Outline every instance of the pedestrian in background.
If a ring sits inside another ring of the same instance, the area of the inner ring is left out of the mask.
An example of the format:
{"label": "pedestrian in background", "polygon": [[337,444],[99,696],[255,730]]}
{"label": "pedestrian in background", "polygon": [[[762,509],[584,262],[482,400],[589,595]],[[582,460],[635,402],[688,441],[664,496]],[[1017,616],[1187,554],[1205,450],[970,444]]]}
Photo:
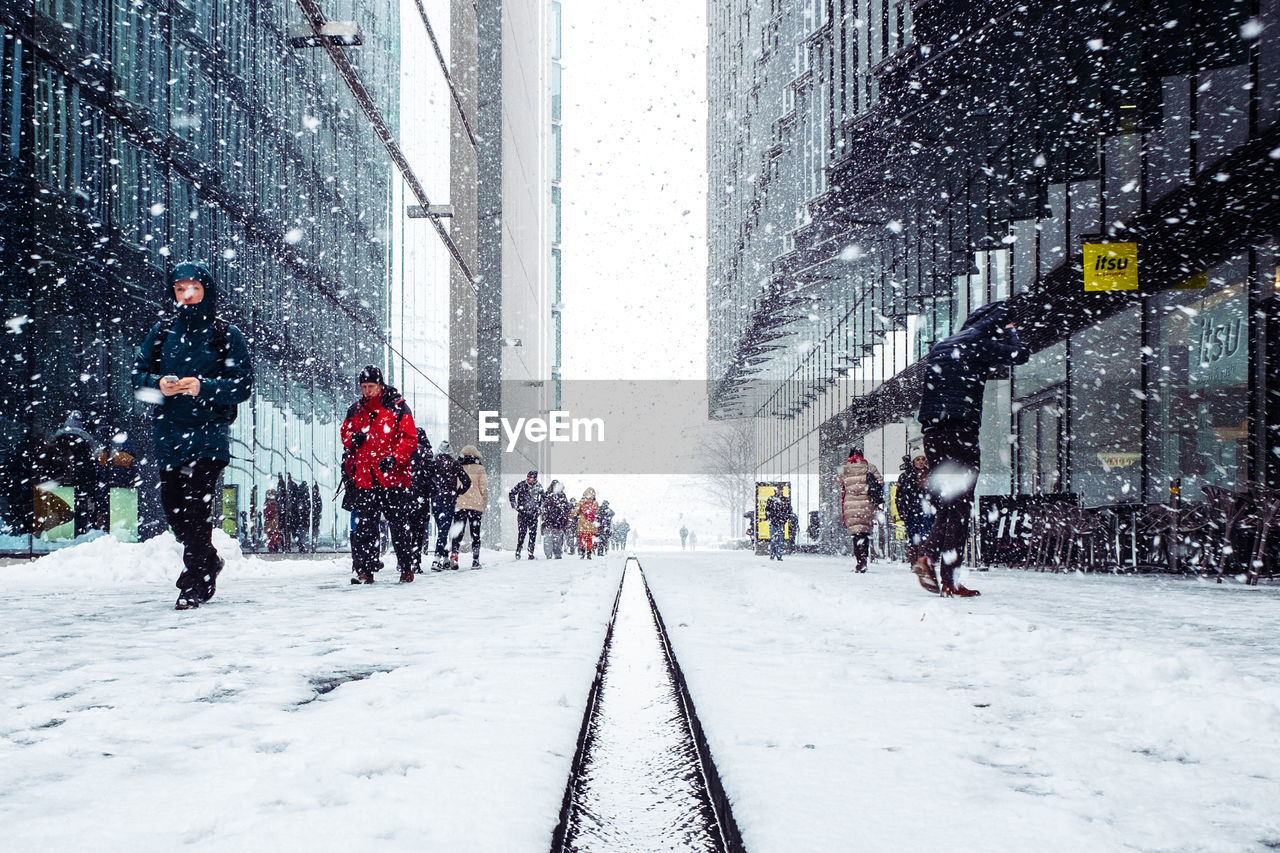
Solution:
{"label": "pedestrian in background", "polygon": [[353,585],[374,583],[374,573],[382,568],[379,519],[385,517],[400,573],[400,583],[413,582],[420,553],[414,551],[409,502],[409,489],[411,482],[411,457],[417,446],[418,437],[412,414],[406,402],[395,388],[384,383],[381,369],[371,365],[364,368],[359,377],[361,397],[351,405],[341,428],[342,444],[347,451],[345,465],[355,492],[354,502],[357,519],[351,542],[352,553]]}
{"label": "pedestrian in background", "polygon": [[926,511],[926,496],[928,468],[927,461],[922,453],[914,457],[904,456],[895,494],[895,503],[898,515],[903,521],[906,544],[906,558],[908,565],[913,565],[918,557],[920,547],[928,533],[932,520],[932,515]]}
{"label": "pedestrian in background", "polygon": [[416,573],[422,573],[421,562],[421,555],[428,542],[432,512],[433,481],[432,470],[433,455],[432,446],[424,429],[417,427],[418,444],[411,458],[410,512],[415,553],[419,554]]}
{"label": "pedestrian in background", "polygon": [[534,551],[539,517],[545,494],[543,487],[537,482],[538,471],[530,470],[524,480],[514,486],[509,493],[509,503],[517,513],[518,534],[514,557],[518,560],[526,535],[528,536],[528,560],[535,559]]}
{"label": "pedestrian in background", "polygon": [[460,544],[465,532],[469,529],[471,536],[472,569],[480,569],[481,526],[488,499],[487,478],[481,453],[475,445],[468,444],[463,449],[458,462],[470,481],[469,487],[456,498],[453,527],[456,531],[453,537],[450,560],[453,568],[457,569]]}
{"label": "pedestrian in background", "polygon": [[848,459],[843,465],[837,479],[841,492],[841,519],[852,538],[855,558],[855,571],[861,573],[867,571],[871,532],[873,528],[877,511],[884,505],[884,482],[878,468],[863,457],[861,449],[856,447],[850,450]]}
{"label": "pedestrian in background", "polygon": [[279,522],[282,539],[282,550],[287,553],[292,551],[291,543],[292,539],[289,519],[291,510],[290,496],[288,487],[286,483],[284,474],[279,474],[276,489],[278,506],[280,511]]}
{"label": "pedestrian in background", "polygon": [[571,512],[571,517],[576,523],[577,550],[580,558],[591,559],[593,550],[598,508],[595,489],[589,487],[584,489],[583,496],[573,508]]}
{"label": "pedestrian in background", "polygon": [[280,516],[280,509],[276,489],[268,489],[265,498],[263,512],[263,523],[266,535],[268,553],[279,553],[283,547],[283,538],[281,533]]}
{"label": "pedestrian in background", "polygon": [[253,370],[246,340],[240,330],[216,315],[217,289],[213,275],[202,263],[184,262],[175,266],[169,276],[169,286],[178,307],[175,317],[156,323],[141,344],[131,377],[138,397],[156,403],[153,432],[154,456],[160,475],[160,496],[166,519],[183,548],[184,570],[175,582],[180,591],[175,609],[192,609],[212,598],[223,563],[213,546],[214,500],[220,475],[230,460],[229,427],[236,417],[238,405],[251,395]]}
{"label": "pedestrian in background", "polygon": [[322,513],[322,506],[319,488],[317,483],[313,481],[311,488],[311,549],[314,553],[317,549],[317,544]]}
{"label": "pedestrian in background", "polygon": [[456,502],[459,496],[471,488],[471,479],[454,458],[450,442],[446,439],[442,441],[431,462],[431,510],[437,533],[431,570],[441,571],[447,568],[457,569],[456,560],[451,563],[448,549]]}
{"label": "pedestrian in background", "polygon": [[563,487],[558,480],[551,480],[543,504],[543,530],[544,542],[548,543],[551,551],[550,558],[561,559],[566,537],[566,531],[569,526],[572,508],[568,499],[564,493]]}
{"label": "pedestrian in background", "polygon": [[613,531],[612,526],[615,511],[609,507],[609,500],[603,500],[600,505],[597,515],[597,526],[598,532],[597,553],[601,556],[605,556],[608,550]]}
{"label": "pedestrian in background", "polygon": [[791,507],[790,498],[779,493],[775,493],[766,500],[765,515],[769,531],[769,560],[782,561],[786,537],[786,525],[791,515]]}

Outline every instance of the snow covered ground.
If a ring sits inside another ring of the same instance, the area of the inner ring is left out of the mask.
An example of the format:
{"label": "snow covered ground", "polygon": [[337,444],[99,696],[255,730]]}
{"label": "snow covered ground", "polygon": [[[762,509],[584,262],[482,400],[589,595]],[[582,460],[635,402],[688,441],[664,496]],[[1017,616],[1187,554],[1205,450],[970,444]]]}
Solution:
{"label": "snow covered ground", "polygon": [[[406,586],[387,568],[373,586],[350,586],[350,560],[305,561],[229,560],[214,601],[194,611],[173,611],[179,547],[167,537],[137,546],[101,540],[0,571],[0,848],[7,851],[336,850],[547,850],[556,823],[586,700],[620,578],[622,560],[519,563],[494,554],[485,570],[426,574]],[[236,546],[225,537],[219,544],[225,558]]]}
{"label": "snow covered ground", "polygon": [[[0,847],[6,850],[301,850],[544,851],[549,844],[623,560],[518,563],[494,554],[483,571],[423,575],[415,584],[349,585],[347,560],[267,562],[231,554],[214,602],[193,612],[172,611],[178,547],[167,538],[135,546],[100,539],[29,563],[0,567]],[[739,552],[640,552],[749,851],[915,850],[1263,850],[1280,844],[1280,589],[1170,579],[990,572],[971,576],[982,598],[945,601],[925,594],[904,567],[879,564],[857,576],[839,559],[798,556],[780,564]]]}
{"label": "snow covered ground", "polygon": [[972,574],[966,583],[984,592],[977,600],[943,600],[925,593],[902,565],[873,564],[868,575],[852,574],[849,560],[800,556],[778,564],[744,554],[641,554],[641,563],[672,640],[748,851],[906,850],[1235,851],[1280,847],[1280,589],[1157,577],[1127,578],[997,571]]}

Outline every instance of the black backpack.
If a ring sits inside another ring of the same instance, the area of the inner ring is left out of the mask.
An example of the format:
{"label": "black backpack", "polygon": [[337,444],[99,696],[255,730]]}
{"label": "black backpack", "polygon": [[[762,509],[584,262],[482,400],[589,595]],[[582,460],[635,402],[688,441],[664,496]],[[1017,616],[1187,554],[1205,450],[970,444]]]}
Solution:
{"label": "black backpack", "polygon": [[875,476],[872,472],[868,471],[867,476],[867,496],[870,502],[874,505],[879,505],[884,503],[884,489],[883,482]]}
{"label": "black backpack", "polygon": [[[220,317],[213,317],[211,343],[218,358],[219,365],[224,366],[230,357],[230,344],[229,337],[230,323]],[[151,367],[151,373],[160,373],[163,369],[161,362],[162,350],[172,329],[175,318],[170,318],[166,321],[161,321],[154,346]],[[238,416],[238,405],[218,407],[223,410],[228,424],[234,423]]]}

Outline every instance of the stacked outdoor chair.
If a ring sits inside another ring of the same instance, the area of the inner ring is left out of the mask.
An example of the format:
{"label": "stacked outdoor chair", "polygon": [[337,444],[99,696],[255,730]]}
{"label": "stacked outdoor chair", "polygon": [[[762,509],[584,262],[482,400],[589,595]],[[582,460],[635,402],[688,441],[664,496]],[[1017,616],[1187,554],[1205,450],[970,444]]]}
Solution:
{"label": "stacked outdoor chair", "polygon": [[1280,510],[1280,491],[1248,481],[1239,492],[1216,486],[1203,486],[1209,518],[1208,526],[1209,536],[1206,550],[1212,555],[1213,570],[1219,584],[1230,570],[1241,562],[1236,553],[1237,548],[1247,540],[1250,544],[1242,559],[1246,582],[1255,586],[1264,571],[1274,572],[1274,566],[1268,566],[1270,544],[1276,534],[1274,530]]}
{"label": "stacked outdoor chair", "polygon": [[1157,570],[1172,570],[1176,568],[1176,559],[1179,522],[1178,515],[1174,510],[1163,504],[1154,504],[1143,508],[1137,519],[1138,536],[1141,549],[1141,563]]}
{"label": "stacked outdoor chair", "polygon": [[1177,544],[1176,569],[1197,574],[1207,574],[1216,563],[1216,532],[1219,528],[1213,510],[1206,501],[1182,506],[1177,514],[1176,521]]}
{"label": "stacked outdoor chair", "polygon": [[[1252,546],[1246,571],[1246,577],[1248,585],[1257,585],[1261,574],[1268,569],[1267,562],[1270,557],[1269,549],[1280,512],[1280,490],[1273,489],[1254,482],[1250,482],[1245,484],[1245,491],[1250,507],[1246,522],[1252,530]],[[1274,573],[1274,567],[1268,573]]]}

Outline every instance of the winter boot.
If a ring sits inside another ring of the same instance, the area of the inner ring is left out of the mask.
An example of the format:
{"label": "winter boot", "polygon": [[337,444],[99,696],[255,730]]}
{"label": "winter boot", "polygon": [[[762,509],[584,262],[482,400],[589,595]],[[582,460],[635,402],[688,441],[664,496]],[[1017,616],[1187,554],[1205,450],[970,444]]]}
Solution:
{"label": "winter boot", "polygon": [[353,585],[364,584],[370,584],[374,583],[373,573],[367,570],[363,570],[358,572],[352,577],[351,582]]}
{"label": "winter boot", "polygon": [[592,558],[592,552],[588,551],[586,555],[586,560],[591,560]]}
{"label": "winter boot", "polygon": [[175,610],[185,610],[197,608],[201,602],[200,596],[196,594],[194,590],[182,590],[175,604]]}
{"label": "winter boot", "polygon": [[482,568],[478,554],[474,554],[471,569],[476,570]]}
{"label": "winter boot", "polygon": [[217,578],[225,566],[225,561],[221,558],[217,556],[217,568],[211,573],[206,573],[203,577],[205,589],[201,592],[203,601],[207,601],[213,597],[216,591],[216,584]]}
{"label": "winter boot", "polygon": [[453,552],[450,556],[447,568],[451,570],[459,570],[458,552]]}
{"label": "winter boot", "polygon": [[[534,560],[536,559],[535,555],[531,552],[527,555],[527,560]],[[518,555],[517,554],[517,559],[519,559]]]}
{"label": "winter boot", "polygon": [[942,597],[975,597],[980,595],[979,591],[969,589],[961,585],[943,585],[940,592]]}
{"label": "winter boot", "polygon": [[939,593],[939,585],[934,570],[932,558],[926,554],[922,554],[913,565],[912,570],[918,577],[921,586],[931,593]]}
{"label": "winter boot", "polygon": [[431,562],[430,568],[432,572],[437,572],[442,571],[443,567],[441,558],[437,557]]}
{"label": "winter boot", "polygon": [[415,571],[406,569],[401,571],[399,582],[402,583],[410,583],[414,581],[415,575]]}

